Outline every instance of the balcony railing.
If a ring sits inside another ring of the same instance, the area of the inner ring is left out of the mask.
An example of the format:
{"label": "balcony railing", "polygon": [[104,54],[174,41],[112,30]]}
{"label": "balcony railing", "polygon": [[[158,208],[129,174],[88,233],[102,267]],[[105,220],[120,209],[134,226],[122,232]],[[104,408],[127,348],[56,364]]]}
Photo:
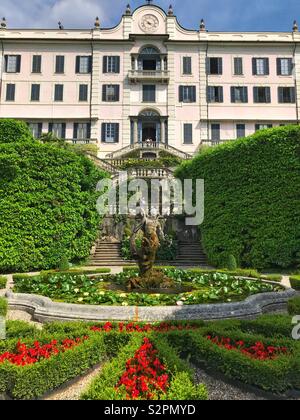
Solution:
{"label": "balcony railing", "polygon": [[146,70],[130,70],[129,73],[128,77],[131,82],[136,83],[142,81],[153,81],[163,83],[169,83],[170,78],[170,74],[169,71],[165,70],[152,70],[154,71]]}
{"label": "balcony railing", "polygon": [[70,138],[64,140],[68,143],[79,144],[90,144],[97,143],[97,139],[88,138],[76,139],[68,139]]}

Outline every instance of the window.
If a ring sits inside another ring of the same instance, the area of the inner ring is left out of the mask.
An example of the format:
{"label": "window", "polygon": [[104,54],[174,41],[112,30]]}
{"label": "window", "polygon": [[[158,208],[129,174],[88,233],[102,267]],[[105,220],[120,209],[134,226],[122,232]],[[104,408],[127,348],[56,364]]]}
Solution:
{"label": "window", "polygon": [[215,143],[219,143],[220,139],[220,124],[212,124],[211,126],[212,142]]}
{"label": "window", "polygon": [[80,102],[84,102],[88,100],[88,85],[86,84],[81,84],[79,87],[79,100]]}
{"label": "window", "polygon": [[223,72],[223,62],[222,58],[213,57],[209,57],[208,59],[207,57],[207,74],[212,75],[221,75]]}
{"label": "window", "polygon": [[243,59],[240,57],[235,57],[234,60],[234,75],[243,75]]}
{"label": "window", "polygon": [[270,87],[254,87],[254,102],[257,103],[271,103],[271,92]]}
{"label": "window", "polygon": [[118,102],[120,94],[119,95],[120,89],[119,85],[103,85],[102,97],[102,101],[105,102]]}
{"label": "window", "polygon": [[21,56],[19,55],[6,55],[5,58],[5,72],[10,73],[20,73],[21,65]]}
{"label": "window", "polygon": [[156,100],[156,86],[154,85],[143,85],[143,102],[155,102]]}
{"label": "window", "polygon": [[279,103],[294,103],[296,102],[296,98],[295,87],[279,87],[278,90],[278,99]]}
{"label": "window", "polygon": [[293,59],[291,58],[277,58],[277,75],[286,76],[288,76],[292,75],[293,69]]}
{"label": "window", "polygon": [[263,130],[264,129],[268,129],[273,127],[272,124],[255,124],[255,131]]}
{"label": "window", "polygon": [[192,103],[196,102],[196,86],[180,86],[179,89],[179,102],[188,103]]}
{"label": "window", "polygon": [[58,74],[62,74],[64,73],[65,61],[65,57],[63,56],[56,56],[56,62],[55,73]]}
{"label": "window", "polygon": [[86,141],[90,139],[91,135],[91,124],[89,123],[74,123],[74,127],[73,138],[75,140],[84,140]]}
{"label": "window", "polygon": [[185,124],[184,125],[184,144],[193,144],[193,125],[189,123]]}
{"label": "window", "polygon": [[15,84],[7,84],[6,87],[6,101],[15,101]]}
{"label": "window", "polygon": [[92,69],[92,57],[90,56],[77,56],[76,59],[76,68],[75,70],[77,74],[87,74],[91,73]]}
{"label": "window", "polygon": [[267,58],[254,58],[252,59],[253,75],[263,76],[266,75],[269,75],[270,71],[269,70],[269,59]]}
{"label": "window", "polygon": [[190,57],[183,57],[183,74],[186,75],[191,75],[192,73],[192,58]]}
{"label": "window", "polygon": [[31,87],[31,101],[39,101],[40,99],[40,85],[38,84],[32,84]]}
{"label": "window", "polygon": [[41,55],[34,55],[32,59],[32,73],[41,73],[41,69],[42,57]]}
{"label": "window", "polygon": [[103,123],[102,126],[102,142],[107,143],[118,143],[119,141],[119,124],[117,123]]}
{"label": "window", "polygon": [[245,124],[237,124],[236,127],[236,132],[237,138],[244,138],[246,135],[246,131]]}
{"label": "window", "polygon": [[49,123],[49,132],[59,139],[65,139],[66,137],[66,124],[64,123]]}
{"label": "window", "polygon": [[42,123],[29,123],[28,125],[31,132],[34,138],[40,138],[42,134]]}
{"label": "window", "polygon": [[247,103],[248,101],[248,88],[246,87],[231,87],[231,102],[234,103]]}
{"label": "window", "polygon": [[103,59],[103,73],[120,73],[120,57],[118,56],[104,56]]}
{"label": "window", "polygon": [[54,97],[54,101],[60,102],[58,101],[63,101],[64,85],[60,84],[56,84],[55,87]]}
{"label": "window", "polygon": [[207,91],[207,102],[210,103],[222,103],[223,101],[223,87],[221,86],[208,86]]}

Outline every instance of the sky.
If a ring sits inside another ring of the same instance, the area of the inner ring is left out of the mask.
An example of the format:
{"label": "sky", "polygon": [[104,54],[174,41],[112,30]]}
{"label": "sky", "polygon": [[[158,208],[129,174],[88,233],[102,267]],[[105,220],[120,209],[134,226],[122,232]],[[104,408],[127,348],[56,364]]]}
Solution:
{"label": "sky", "polygon": [[[294,19],[297,19],[300,27],[300,0],[157,0],[153,2],[167,10],[171,2],[179,21],[183,26],[189,29],[198,29],[201,17],[205,19],[208,30],[215,31],[291,31]],[[0,0],[0,17],[5,16],[9,28],[56,28],[58,20],[62,22],[65,28],[92,28],[96,16],[99,16],[102,27],[113,27],[119,22],[128,2],[133,9],[147,2],[143,0],[10,0]]]}

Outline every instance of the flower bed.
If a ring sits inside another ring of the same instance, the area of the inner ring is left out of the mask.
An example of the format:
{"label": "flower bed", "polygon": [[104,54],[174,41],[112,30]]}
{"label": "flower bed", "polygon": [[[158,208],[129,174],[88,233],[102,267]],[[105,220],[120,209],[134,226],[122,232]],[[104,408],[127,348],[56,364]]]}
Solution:
{"label": "flower bed", "polygon": [[[15,278],[15,293],[30,293],[45,296],[55,300],[70,303],[74,303],[98,305],[139,306],[177,306],[213,303],[233,302],[243,300],[249,296],[261,293],[275,292],[284,290],[281,286],[256,280],[237,278],[225,273],[200,273],[190,270],[179,270],[170,268],[162,270],[166,276],[172,278],[179,289],[187,287],[193,291],[178,293],[144,293],[126,292],[125,286],[129,279],[139,274],[136,270],[127,270],[123,273],[116,275],[97,276],[90,278],[84,275],[68,274],[52,274],[37,276],[29,278]],[[114,290],[109,290],[113,285]]]}
{"label": "flower bed", "polygon": [[285,347],[281,347],[267,346],[261,342],[257,342],[251,346],[247,346],[243,340],[235,341],[230,338],[226,337],[210,336],[205,337],[218,346],[227,350],[232,351],[238,351],[247,356],[259,360],[275,360],[279,355],[288,355],[288,349]]}
{"label": "flower bed", "polygon": [[136,332],[141,333],[157,332],[162,333],[166,333],[172,331],[183,331],[197,329],[197,325],[187,324],[182,324],[176,325],[169,323],[164,322],[157,324],[150,324],[128,323],[122,323],[114,324],[110,322],[106,322],[103,326],[92,326],[90,329],[95,332],[105,332],[118,331],[122,333],[132,333]]}

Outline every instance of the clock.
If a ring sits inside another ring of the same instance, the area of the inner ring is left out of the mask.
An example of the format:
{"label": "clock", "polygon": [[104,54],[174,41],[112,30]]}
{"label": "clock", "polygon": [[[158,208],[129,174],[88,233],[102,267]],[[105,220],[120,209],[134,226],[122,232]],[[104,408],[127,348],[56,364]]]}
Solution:
{"label": "clock", "polygon": [[157,17],[153,15],[149,14],[143,16],[140,22],[140,26],[143,31],[146,32],[150,33],[154,32],[158,29],[159,23],[159,21]]}

